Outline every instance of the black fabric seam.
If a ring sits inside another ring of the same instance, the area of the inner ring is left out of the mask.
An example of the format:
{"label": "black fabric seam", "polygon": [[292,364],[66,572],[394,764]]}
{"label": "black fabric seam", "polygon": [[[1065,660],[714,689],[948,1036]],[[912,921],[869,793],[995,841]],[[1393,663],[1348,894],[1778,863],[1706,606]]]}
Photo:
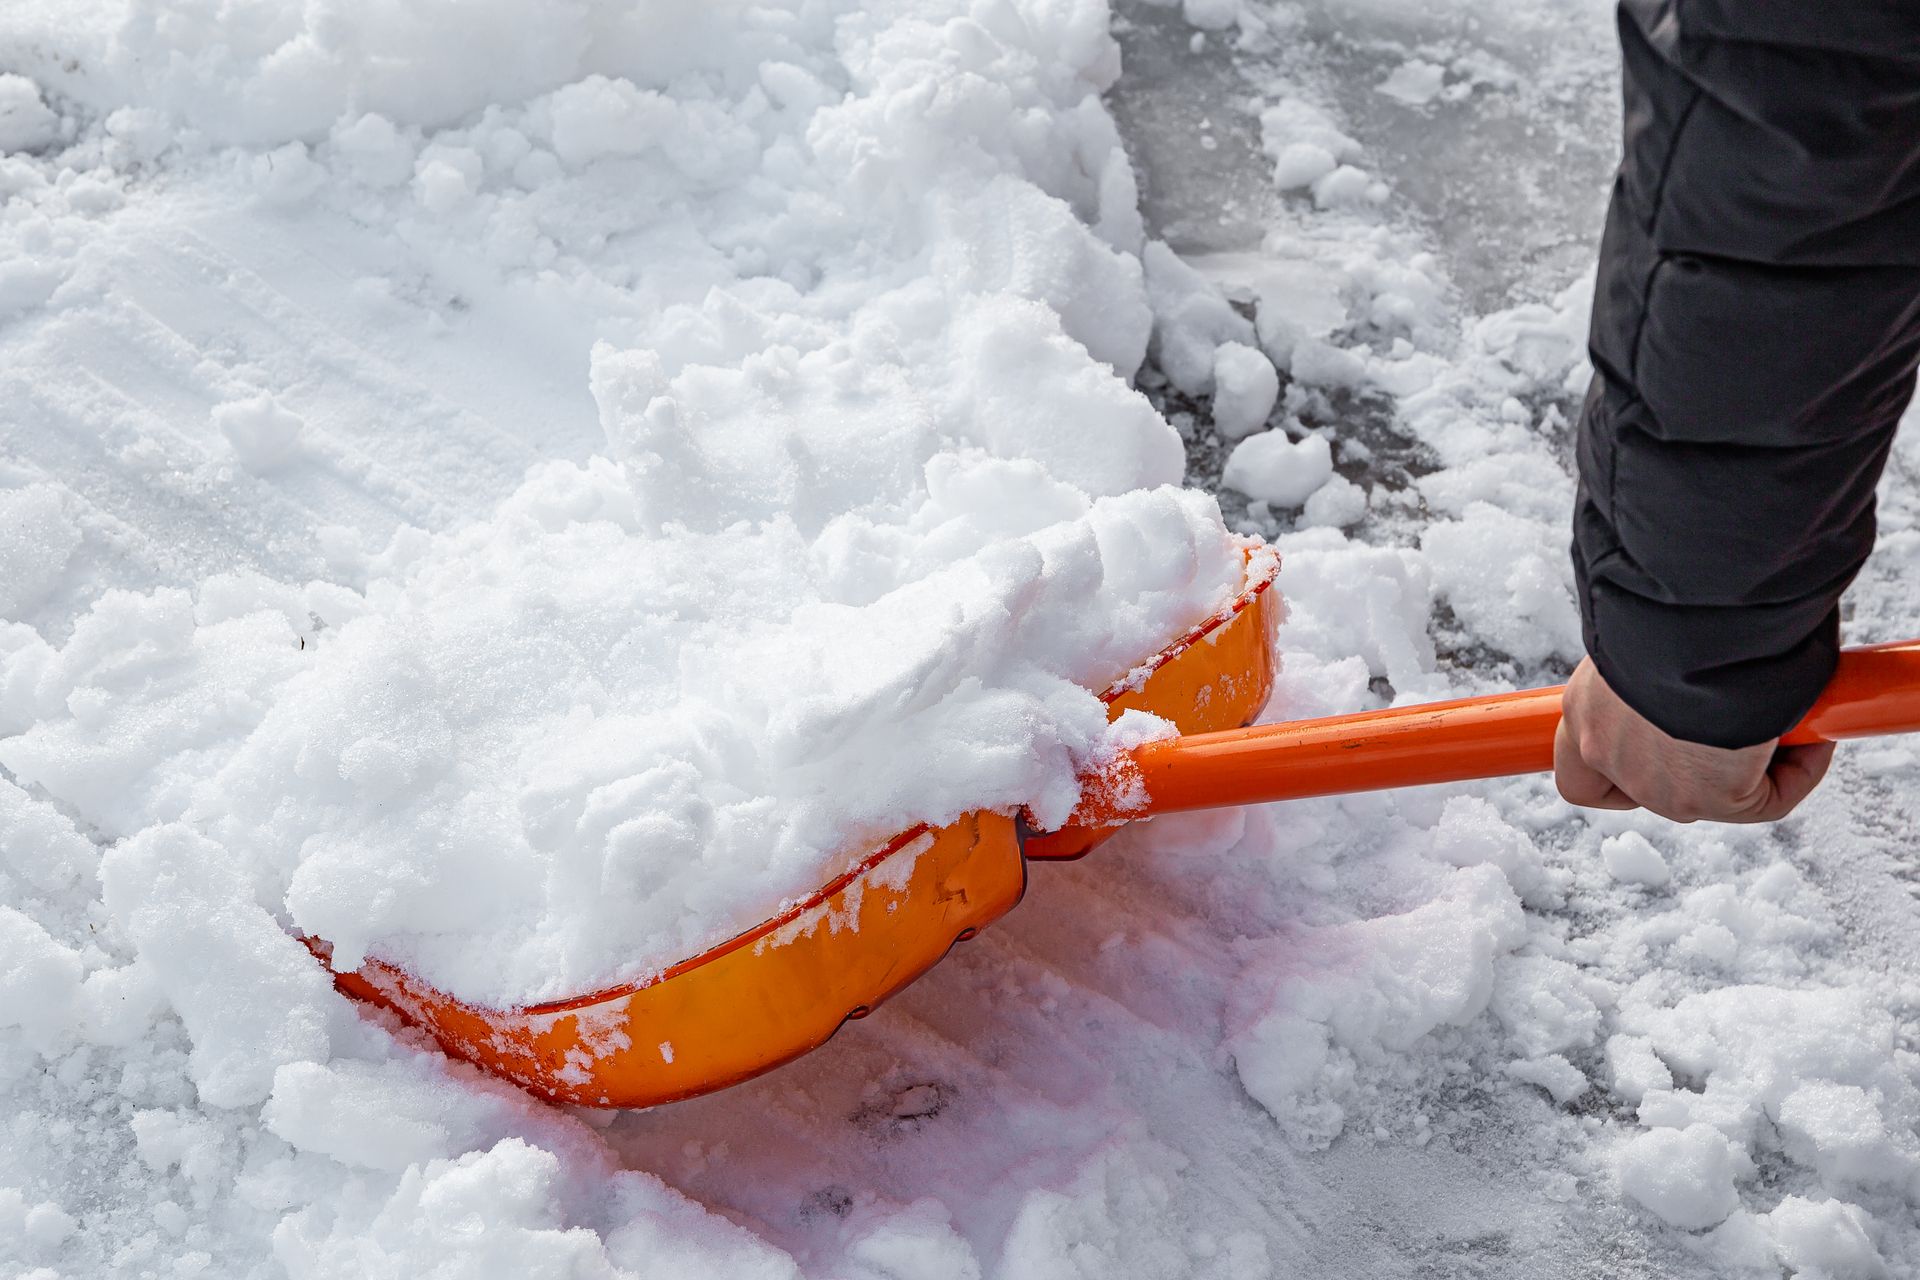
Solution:
{"label": "black fabric seam", "polygon": [[1639,381],[1639,359],[1651,306],[1653,288],[1658,275],[1670,258],[1658,248],[1658,229],[1665,205],[1665,195],[1671,172],[1677,158],[1686,129],[1696,108],[1706,95],[1698,86],[1692,86],[1692,95],[1676,121],[1652,196],[1652,210],[1647,229],[1648,247],[1654,251],[1654,260],[1643,281],[1640,311],[1629,353],[1629,376],[1636,387]]}

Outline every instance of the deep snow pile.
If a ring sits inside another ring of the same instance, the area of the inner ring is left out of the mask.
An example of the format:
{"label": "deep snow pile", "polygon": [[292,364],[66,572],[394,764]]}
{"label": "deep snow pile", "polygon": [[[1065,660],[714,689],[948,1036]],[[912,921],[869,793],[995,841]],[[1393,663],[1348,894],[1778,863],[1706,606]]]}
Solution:
{"label": "deep snow pile", "polygon": [[[1898,1276],[1920,1263],[1914,903],[1904,888],[1915,754],[1898,742],[1848,754],[1807,815],[1777,831],[1680,830],[1641,815],[1575,813],[1540,779],[1181,816],[1126,833],[1086,864],[1036,869],[1026,904],[900,997],[806,1060],[712,1099],[620,1116],[566,1114],[478,1076],[334,994],[289,926],[404,959],[471,992],[511,995],[658,963],[810,881],[841,844],[981,803],[1065,806],[1073,763],[1102,740],[1095,686],[1219,600],[1240,554],[1208,498],[1179,491],[1183,439],[1125,382],[1142,360],[1173,413],[1203,479],[1224,470],[1231,523],[1280,541],[1286,664],[1270,717],[1324,713],[1548,678],[1579,654],[1564,552],[1566,419],[1584,378],[1578,254],[1492,288],[1467,269],[1538,233],[1586,244],[1606,176],[1587,135],[1613,129],[1606,4],[1350,1],[1125,9],[1139,66],[1172,69],[1136,145],[1175,151],[1193,223],[1229,207],[1257,236],[1182,254],[1142,234],[1135,176],[1099,96],[1120,70],[1103,3],[1050,0],[717,4],[15,2],[0,17],[0,835],[0,1270],[51,1275],[971,1277],[1395,1275]],[[1893,639],[1914,609],[1914,460],[1902,445],[1856,628]],[[1465,228],[1430,215],[1461,191],[1490,192]]]}
{"label": "deep snow pile", "polygon": [[[0,763],[113,839],[184,841],[171,822],[240,854],[265,906],[354,966],[369,949],[464,997],[498,1004],[574,994],[657,970],[751,927],[898,828],[988,805],[1065,816],[1075,767],[1102,746],[1106,715],[1092,694],[1218,607],[1239,584],[1241,553],[1204,497],[1150,487],[1180,478],[1179,440],[1124,381],[1142,361],[1149,325],[1126,160],[1094,98],[1114,66],[1097,10],[854,13],[740,9],[737,31],[604,15],[670,72],[660,84],[592,74],[456,129],[482,84],[388,79],[395,11],[370,11],[363,30],[289,25],[249,49],[215,42],[198,55],[213,80],[143,79],[207,34],[182,18],[130,20],[106,56],[144,103],[217,142],[286,140],[263,156],[218,154],[272,203],[322,199],[413,234],[470,238],[510,273],[589,274],[563,260],[618,226],[623,248],[589,277],[653,312],[625,346],[595,349],[591,383],[615,466],[550,465],[480,522],[436,537],[402,529],[351,589],[237,578],[93,604],[60,649],[17,630],[1,678],[14,693]],[[263,475],[308,461],[302,417],[268,389],[219,404],[210,415],[243,470]],[[29,582],[61,575],[74,533],[57,513],[15,571]],[[541,85],[557,79],[539,42],[520,64]],[[493,14],[503,33],[535,16]]]}
{"label": "deep snow pile", "polygon": [[[581,993],[697,955],[822,885],[897,828],[995,805],[1063,818],[1075,802],[1074,774],[1107,740],[1106,707],[1092,694],[1205,616],[1239,588],[1242,554],[1205,498],[1164,488],[1092,501],[1031,463],[945,453],[927,466],[931,483],[896,524],[849,513],[811,540],[788,521],[650,538],[628,485],[611,465],[546,470],[484,522],[381,558],[364,594],[320,583],[295,589],[256,578],[209,579],[196,593],[113,594],[90,608],[58,651],[23,629],[1,672],[21,731],[0,747],[0,763],[136,853],[160,842],[223,863],[240,850],[262,905],[335,946],[337,963],[352,969],[369,949],[464,997],[501,1004]],[[1028,499],[1010,519],[997,506],[1013,492]]]}

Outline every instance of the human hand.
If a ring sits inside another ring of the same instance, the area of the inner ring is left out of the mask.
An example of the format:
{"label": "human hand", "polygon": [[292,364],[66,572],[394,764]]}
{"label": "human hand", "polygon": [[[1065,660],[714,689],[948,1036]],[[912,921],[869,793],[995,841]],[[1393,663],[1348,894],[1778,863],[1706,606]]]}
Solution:
{"label": "human hand", "polygon": [[1563,798],[1577,805],[1609,809],[1645,808],[1673,821],[1770,822],[1786,816],[1816,787],[1828,769],[1835,748],[1832,743],[1782,747],[1774,741],[1731,751],[1672,738],[1619,699],[1588,658],[1580,663],[1566,686],[1554,753],[1555,782]]}

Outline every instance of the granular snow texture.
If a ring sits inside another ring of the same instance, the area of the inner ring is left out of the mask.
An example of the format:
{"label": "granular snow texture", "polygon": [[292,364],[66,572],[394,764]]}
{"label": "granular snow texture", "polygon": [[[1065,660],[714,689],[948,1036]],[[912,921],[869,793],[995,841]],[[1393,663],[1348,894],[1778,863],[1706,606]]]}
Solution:
{"label": "granular snow texture", "polygon": [[[0,1269],[21,1276],[643,1277],[1896,1276],[1920,1270],[1920,1062],[1914,1051],[1913,749],[1899,740],[1850,749],[1804,815],[1768,831],[1572,811],[1541,778],[1179,816],[1128,831],[1084,864],[1036,868],[1024,906],[809,1059],[712,1098],[620,1116],[547,1108],[335,994],[291,930],[403,962],[478,999],[514,1000],[641,973],[754,919],[873,838],[982,805],[1066,812],[1076,765],[1108,740],[1095,688],[1217,604],[1236,582],[1243,532],[1281,546],[1285,666],[1269,718],[1338,712],[1553,679],[1580,654],[1565,552],[1567,423],[1583,387],[1584,281],[1617,125],[1607,3],[1372,0],[1107,6],[1099,0],[811,0],[801,4],[16,0],[0,16]],[[1882,495],[1883,542],[1857,593],[1855,638],[1895,639],[1920,615],[1913,445],[1899,446]]]}
{"label": "granular snow texture", "polygon": [[[575,994],[660,970],[739,933],[816,888],[894,830],[988,806],[1069,813],[1075,768],[1103,747],[1106,716],[1096,691],[1218,608],[1239,586],[1243,553],[1206,497],[1157,486],[1180,478],[1179,438],[1125,382],[1141,363],[1150,324],[1125,154],[1094,96],[1113,74],[1113,47],[1095,13],[888,14],[740,9],[738,31],[635,31],[709,61],[667,86],[592,73],[456,126],[431,95],[322,120],[308,79],[380,82],[382,64],[337,46],[339,31],[294,27],[258,67],[224,46],[286,123],[266,154],[180,158],[182,169],[237,168],[241,189],[274,206],[303,202],[480,247],[491,306],[611,289],[647,321],[593,348],[590,383],[611,459],[537,466],[514,494],[429,532],[404,524],[341,580],[295,586],[246,572],[95,601],[58,646],[21,632],[3,669],[25,727],[0,747],[3,767],[110,838],[131,839],[173,823],[244,857],[261,907],[330,944],[345,969],[373,952],[464,998],[500,1005]],[[348,465],[315,370],[221,370],[206,463],[223,484],[296,487]],[[172,128],[231,131],[227,95],[144,83],[179,32],[133,21],[111,34],[105,57],[168,108]],[[44,486],[23,492],[22,592],[63,571],[55,496]],[[324,47],[321,65],[294,73],[289,50]],[[939,111],[909,108],[931,85],[953,100]],[[618,232],[620,248],[575,262]]]}

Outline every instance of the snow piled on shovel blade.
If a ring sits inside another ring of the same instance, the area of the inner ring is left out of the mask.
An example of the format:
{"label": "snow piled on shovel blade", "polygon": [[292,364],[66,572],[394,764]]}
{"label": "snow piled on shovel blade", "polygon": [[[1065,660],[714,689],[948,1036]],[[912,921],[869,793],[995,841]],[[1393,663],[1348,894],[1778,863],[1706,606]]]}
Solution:
{"label": "snow piled on shovel blade", "polygon": [[[1242,553],[1207,496],[1163,486],[1181,476],[1180,441],[1125,380],[1142,360],[1149,318],[1132,226],[1092,229],[1126,163],[1093,95],[1114,71],[1103,23],[1002,11],[1000,37],[965,17],[851,12],[844,22],[743,10],[744,32],[631,30],[701,46],[704,66],[663,84],[590,74],[494,108],[461,129],[452,86],[407,86],[327,45],[332,28],[304,29],[257,67],[230,46],[207,54],[280,106],[235,134],[224,107],[240,86],[145,85],[174,119],[252,144],[283,115],[260,178],[274,197],[316,199],[486,237],[505,276],[571,271],[578,288],[624,274],[558,262],[620,225],[632,293],[662,304],[625,337],[592,348],[590,379],[609,457],[536,466],[517,492],[431,533],[402,525],[350,586],[237,575],[95,601],[60,645],[23,632],[5,665],[20,731],[0,748],[3,766],[115,839],[176,823],[246,861],[257,902],[294,929],[328,940],[345,968],[374,953],[461,997],[498,1006],[566,996],[660,971],[776,914],[898,829],[986,807],[1070,811],[1076,767],[1104,742],[1105,713],[1091,694],[1220,606],[1240,585]],[[338,465],[285,393],[266,389],[212,410],[237,471],[259,476]],[[393,102],[390,116],[300,97],[283,61],[309,48],[320,80],[366,75],[361,104]],[[561,38],[528,12],[494,16],[543,28],[516,66],[532,77]],[[134,23],[113,37],[130,76],[134,41],[173,47],[181,32]],[[912,107],[930,87],[952,98],[941,110]],[[48,498],[31,489],[24,515],[39,521]],[[72,539],[51,527],[48,562]]]}

